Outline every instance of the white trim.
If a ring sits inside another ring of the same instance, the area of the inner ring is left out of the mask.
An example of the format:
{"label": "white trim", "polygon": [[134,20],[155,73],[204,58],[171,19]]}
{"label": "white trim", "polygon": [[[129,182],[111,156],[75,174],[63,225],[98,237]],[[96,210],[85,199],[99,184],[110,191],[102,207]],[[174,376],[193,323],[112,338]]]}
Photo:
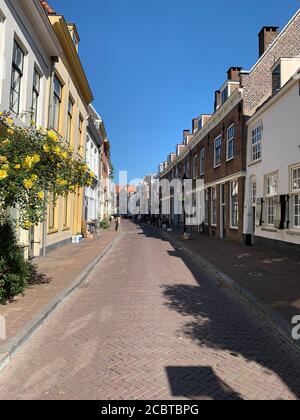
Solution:
{"label": "white trim", "polygon": [[237,198],[239,198],[239,184],[238,179],[234,179],[230,181],[230,190],[229,188],[230,194],[229,200],[230,216],[230,229],[238,230],[239,228],[239,204],[238,202],[237,219],[237,226],[233,226],[232,221],[233,223],[232,216],[232,210],[233,212],[232,203],[232,197],[233,199],[232,191],[233,193],[232,186],[232,185],[235,181],[237,184]]}
{"label": "white trim", "polygon": [[[215,169],[221,166],[222,155],[222,151],[223,139],[222,135],[220,135],[216,137],[214,141],[214,167]],[[220,163],[216,164],[216,144],[217,140],[218,140],[221,139],[220,152]]]}
{"label": "white trim", "polygon": [[[217,186],[213,186],[215,187],[211,187],[211,218],[210,222],[212,227],[216,227],[217,226],[217,195],[218,197],[217,190]],[[216,214],[216,223],[213,222],[214,213],[213,210],[213,202],[215,202]],[[213,198],[213,190],[215,190],[216,194],[216,198],[214,201]]]}
{"label": "white trim", "polygon": [[235,124],[236,123],[233,123],[227,128],[226,133],[226,162],[228,162],[234,159],[235,157],[235,148],[234,148],[233,152],[233,156],[229,158],[228,155],[229,147],[229,142],[228,133],[231,128],[234,128],[234,134],[233,138],[230,138],[230,142],[232,139],[235,147]]}
{"label": "white trim", "polygon": [[[205,147],[202,147],[199,154],[199,162],[200,160],[199,166],[200,166],[199,170],[200,176],[204,176],[205,172],[205,167],[204,169],[205,163],[205,156],[206,152]],[[201,172],[201,164],[202,152],[203,154],[203,167]]]}
{"label": "white trim", "polygon": [[205,184],[205,188],[210,188],[218,185],[221,184],[232,181],[233,180],[243,177],[245,177],[247,176],[247,172],[239,172],[235,174],[229,176],[212,182],[207,184]]}

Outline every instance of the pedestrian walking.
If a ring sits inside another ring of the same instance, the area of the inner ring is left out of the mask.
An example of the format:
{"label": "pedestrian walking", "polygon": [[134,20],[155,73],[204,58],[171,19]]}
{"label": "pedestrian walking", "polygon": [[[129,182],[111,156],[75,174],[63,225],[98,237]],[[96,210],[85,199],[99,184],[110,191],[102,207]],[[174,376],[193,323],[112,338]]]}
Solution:
{"label": "pedestrian walking", "polygon": [[115,231],[118,232],[119,230],[119,229],[121,222],[121,218],[118,214],[115,218]]}

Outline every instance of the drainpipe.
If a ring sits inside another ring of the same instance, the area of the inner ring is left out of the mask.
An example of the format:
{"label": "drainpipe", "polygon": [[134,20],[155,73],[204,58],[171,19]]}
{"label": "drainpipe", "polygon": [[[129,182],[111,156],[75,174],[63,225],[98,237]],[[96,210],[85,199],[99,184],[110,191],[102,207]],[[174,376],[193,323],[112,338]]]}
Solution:
{"label": "drainpipe", "polygon": [[[50,80],[49,101],[49,102],[48,125],[47,123],[49,129],[50,128],[53,112],[53,104],[52,100],[54,88],[54,86],[55,64],[59,62],[59,57],[51,57],[51,67]],[[44,193],[44,197],[45,215],[43,223],[42,242],[42,256],[45,257],[46,255],[47,232],[47,211],[48,193],[46,190]]]}

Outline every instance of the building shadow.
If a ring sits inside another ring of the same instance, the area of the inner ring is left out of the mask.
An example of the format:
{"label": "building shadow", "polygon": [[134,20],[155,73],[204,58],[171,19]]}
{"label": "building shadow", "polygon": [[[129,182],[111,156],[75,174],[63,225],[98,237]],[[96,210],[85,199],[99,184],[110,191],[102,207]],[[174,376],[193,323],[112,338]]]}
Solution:
{"label": "building shadow", "polygon": [[[182,284],[162,285],[162,293],[170,310],[175,311],[183,316],[185,320],[183,331],[184,335],[201,347],[225,351],[235,358],[243,358],[249,362],[253,362],[261,366],[266,375],[276,374],[286,385],[295,396],[300,400],[300,353],[289,344],[277,333],[244,305],[233,293],[222,285],[218,283],[202,270],[198,263],[180,249],[168,252],[171,257],[180,259],[191,273],[198,284],[192,285]],[[159,230],[146,226],[140,226],[146,236],[169,242]],[[168,372],[171,388],[176,393],[179,388]],[[219,378],[214,378],[216,384]],[[198,372],[200,377],[201,373],[200,368]],[[220,381],[221,386],[225,385]]]}
{"label": "building shadow", "polygon": [[181,397],[188,398],[192,400],[242,400],[243,398],[231,388],[221,380],[220,380],[211,367],[194,367],[167,367],[166,371],[173,397],[183,398]]}

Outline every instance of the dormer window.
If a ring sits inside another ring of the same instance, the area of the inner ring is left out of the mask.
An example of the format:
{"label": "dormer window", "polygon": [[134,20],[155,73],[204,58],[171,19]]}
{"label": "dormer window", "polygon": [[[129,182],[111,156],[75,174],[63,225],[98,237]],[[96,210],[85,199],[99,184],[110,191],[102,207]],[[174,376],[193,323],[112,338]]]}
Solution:
{"label": "dormer window", "polygon": [[274,70],[272,74],[272,92],[274,96],[281,88],[281,65],[279,64]]}
{"label": "dormer window", "polygon": [[227,85],[226,88],[222,91],[221,96],[222,105],[228,100],[229,96],[229,89]]}

